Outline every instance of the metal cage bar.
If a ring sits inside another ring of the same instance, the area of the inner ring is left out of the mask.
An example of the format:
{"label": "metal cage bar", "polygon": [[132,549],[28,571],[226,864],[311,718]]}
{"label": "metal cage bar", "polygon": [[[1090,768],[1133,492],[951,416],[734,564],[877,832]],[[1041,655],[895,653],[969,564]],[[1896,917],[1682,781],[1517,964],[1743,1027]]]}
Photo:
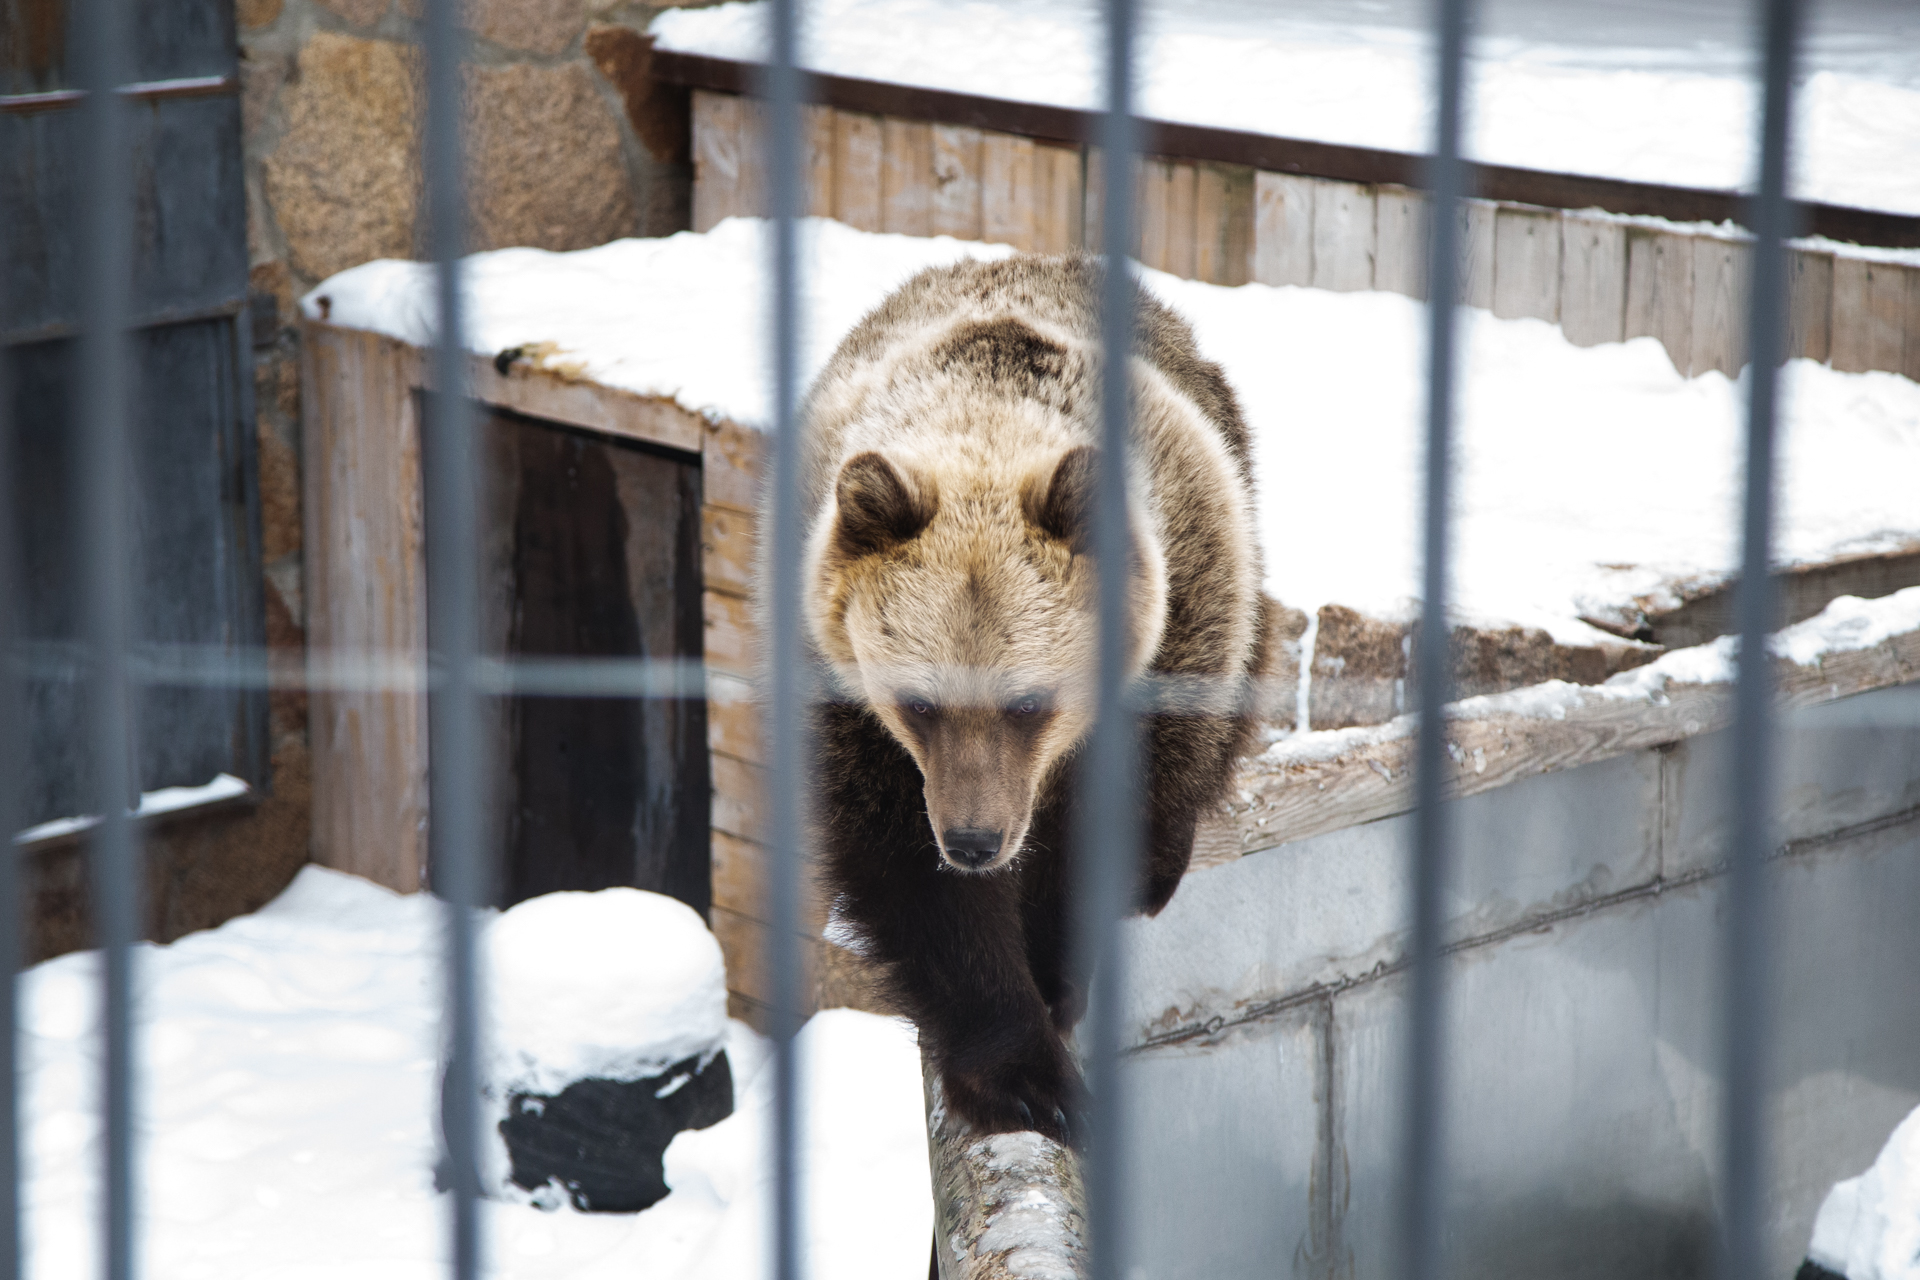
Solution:
{"label": "metal cage bar", "polygon": [[771,538],[771,695],[768,719],[770,874],[768,889],[773,939],[768,954],[775,1081],[773,1147],[776,1177],[773,1231],[773,1273],[777,1280],[798,1280],[801,1274],[800,1176],[796,1153],[799,1070],[795,1042],[802,1010],[801,892],[804,830],[802,807],[804,702],[809,684],[802,662],[800,573],[803,532],[800,508],[800,449],[797,414],[799,342],[797,221],[801,211],[801,74],[797,65],[797,0],[773,0],[769,66],[771,243],[774,444],[772,528],[761,535]]}
{"label": "metal cage bar", "polygon": [[[0,983],[0,1280],[15,1280],[21,1270],[18,1119],[19,1082],[17,1064],[18,1013],[13,975],[20,971],[24,954],[19,858],[0,856],[0,972],[10,979]],[[17,609],[10,604],[0,608],[0,836],[9,835],[26,825],[19,784],[25,753],[15,728],[23,723],[22,677],[13,659],[18,640]],[[24,599],[19,546],[15,545],[13,497],[15,493],[10,362],[5,352],[0,350],[0,603]]]}
{"label": "metal cage bar", "polygon": [[444,901],[446,1060],[441,1111],[450,1193],[450,1271],[455,1280],[474,1280],[482,1266],[478,1200],[480,995],[475,919],[486,881],[480,799],[484,792],[479,695],[475,680],[479,622],[479,472],[473,412],[467,399],[462,277],[466,211],[460,74],[466,45],[455,0],[428,0],[425,34],[427,85],[425,156],[432,256],[436,266],[438,320],[433,358],[435,393],[427,400],[423,442],[430,665],[438,675],[429,693],[429,824],[431,889]]}
{"label": "metal cage bar", "polygon": [[1126,650],[1130,540],[1128,503],[1132,354],[1136,316],[1136,289],[1129,262],[1134,253],[1133,189],[1138,135],[1133,113],[1133,63],[1137,18],[1135,0],[1106,0],[1104,66],[1105,111],[1100,123],[1104,189],[1101,195],[1102,272],[1099,317],[1102,349],[1099,390],[1099,446],[1092,534],[1093,556],[1098,573],[1098,630],[1095,724],[1080,766],[1080,807],[1070,848],[1077,894],[1076,946],[1081,971],[1090,984],[1082,1034],[1089,1095],[1088,1127],[1082,1169],[1087,1211],[1089,1270],[1095,1280],[1120,1280],[1130,1274],[1129,1183],[1131,1142],[1125,1078],[1121,1065],[1123,992],[1127,980],[1119,924],[1136,892],[1139,865],[1137,725],[1129,700]]}
{"label": "metal cage bar", "polygon": [[79,222],[85,268],[81,313],[79,421],[81,471],[77,540],[83,549],[85,632],[89,658],[88,727],[92,750],[90,793],[101,817],[90,844],[94,921],[102,951],[105,1035],[101,1089],[105,1119],[103,1185],[103,1272],[108,1280],[130,1280],[134,1273],[135,1166],[132,947],[139,934],[141,864],[139,842],[127,810],[138,791],[127,662],[132,582],[128,564],[127,497],[130,491],[128,326],[131,309],[133,215],[126,100],[113,90],[128,79],[130,14],[124,0],[84,0],[76,17],[85,146]]}
{"label": "metal cage bar", "polygon": [[1460,229],[1457,214],[1465,188],[1460,149],[1463,68],[1469,0],[1439,0],[1435,22],[1437,108],[1434,152],[1429,167],[1430,216],[1422,604],[1415,669],[1418,686],[1418,732],[1414,773],[1416,804],[1412,851],[1411,992],[1406,1041],[1400,1239],[1402,1274],[1409,1280],[1437,1280],[1442,1271],[1441,1245],[1445,1072],[1442,899],[1452,855],[1449,813],[1444,804],[1445,709],[1450,700],[1449,622],[1453,416],[1455,407],[1456,331]]}
{"label": "metal cage bar", "polygon": [[1767,1054],[1771,1046],[1768,854],[1773,846],[1773,680],[1766,648],[1778,608],[1771,563],[1774,510],[1775,426],[1779,369],[1784,357],[1787,294],[1785,240],[1792,232],[1785,188],[1790,100],[1799,16],[1798,0],[1759,0],[1764,101],[1759,147],[1760,188],[1751,212],[1754,236],[1749,302],[1747,459],[1742,519],[1742,571],[1736,603],[1740,655],[1734,693],[1732,804],[1733,834],[1726,931],[1723,1062],[1726,1075],[1722,1119],[1723,1242],[1719,1273],[1727,1280],[1746,1280],[1764,1274],[1768,1149],[1766,1127]]}

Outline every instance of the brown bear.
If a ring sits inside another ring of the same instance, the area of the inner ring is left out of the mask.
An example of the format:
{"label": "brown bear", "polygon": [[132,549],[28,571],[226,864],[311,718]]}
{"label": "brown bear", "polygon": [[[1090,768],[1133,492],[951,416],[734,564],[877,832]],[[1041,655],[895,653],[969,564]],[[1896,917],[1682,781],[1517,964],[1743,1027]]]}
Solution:
{"label": "brown bear", "polygon": [[[1062,1038],[1084,1011],[1084,980],[1069,971],[1076,751],[1091,730],[1096,578],[1087,543],[1098,421],[1100,263],[1087,257],[1018,257],[925,270],[851,330],[811,389],[801,412],[805,637],[824,692],[812,710],[812,820],[824,879],[840,920],[884,973],[898,1006],[915,1020],[952,1105],[982,1133],[1033,1129],[1070,1142],[1084,1086]],[[1265,669],[1270,641],[1254,522],[1246,428],[1221,369],[1200,357],[1190,328],[1157,300],[1141,295],[1132,383],[1130,672],[1184,678],[1177,703],[1142,718],[1139,811],[1144,852],[1138,909],[1154,914],[1168,902],[1188,864],[1198,815],[1222,798],[1235,759],[1253,739],[1248,687]]]}

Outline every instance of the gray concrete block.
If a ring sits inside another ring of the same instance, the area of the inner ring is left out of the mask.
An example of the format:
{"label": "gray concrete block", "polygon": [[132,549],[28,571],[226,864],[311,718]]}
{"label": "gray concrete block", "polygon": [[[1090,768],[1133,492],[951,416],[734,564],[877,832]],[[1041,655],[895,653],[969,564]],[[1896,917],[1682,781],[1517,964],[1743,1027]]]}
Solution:
{"label": "gray concrete block", "polygon": [[1312,1008],[1237,1033],[1208,1047],[1152,1050],[1128,1060],[1136,1140],[1134,1168],[1153,1172],[1135,1181],[1131,1222],[1136,1231],[1135,1263],[1156,1280],[1215,1280],[1219,1277],[1320,1274],[1331,1202],[1325,1192],[1326,1104],[1320,1044],[1325,1024]]}
{"label": "gray concrete block", "polygon": [[[1906,685],[1867,693],[1785,715],[1778,721],[1776,810],[1781,841],[1808,839],[1920,807],[1920,685]],[[1726,855],[1731,738],[1724,732],[1688,739],[1664,753],[1663,875],[1670,879],[1717,865]]]}

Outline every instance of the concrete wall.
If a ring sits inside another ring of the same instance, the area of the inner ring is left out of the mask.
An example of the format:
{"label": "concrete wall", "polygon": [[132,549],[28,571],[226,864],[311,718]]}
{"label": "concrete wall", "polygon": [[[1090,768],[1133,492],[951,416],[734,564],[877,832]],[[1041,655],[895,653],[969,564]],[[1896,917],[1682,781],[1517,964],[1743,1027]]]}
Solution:
{"label": "concrete wall", "polygon": [[[1710,1265],[1715,1212],[1719,1079],[1718,998],[1726,737],[1714,734],[1524,781],[1453,804],[1459,848],[1449,902],[1448,1243],[1456,1276],[1701,1276]],[[1401,816],[1286,845],[1189,876],[1162,917],[1128,926],[1136,966],[1129,1001],[1146,1186],[1138,1214],[1150,1277],[1390,1275],[1406,991],[1404,957],[1409,818]],[[1769,1274],[1786,1280],[1804,1252],[1817,1206],[1831,1182],[1863,1171],[1898,1120],[1920,1101],[1920,929],[1920,685],[1903,685],[1798,713],[1784,739],[1780,802],[1786,853],[1775,862],[1778,1036],[1772,1048],[1774,1165]]]}

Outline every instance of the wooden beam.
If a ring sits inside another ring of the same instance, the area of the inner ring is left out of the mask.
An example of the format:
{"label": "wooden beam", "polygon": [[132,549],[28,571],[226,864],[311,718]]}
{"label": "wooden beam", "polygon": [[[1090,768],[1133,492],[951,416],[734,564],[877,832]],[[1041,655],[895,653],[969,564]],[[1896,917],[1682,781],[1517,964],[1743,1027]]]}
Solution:
{"label": "wooden beam", "polygon": [[[1251,167],[1274,173],[1296,174],[1360,183],[1423,187],[1427,156],[1155,120],[1141,120],[1142,149],[1146,154]],[[1045,141],[1091,145],[1097,142],[1101,116],[1096,112],[818,73],[807,76],[809,99],[843,109],[1009,133]],[[1656,184],[1468,162],[1468,190],[1481,198],[1561,209],[1601,208],[1619,214],[1661,217],[1682,222],[1743,222],[1749,198],[1737,192]],[[1811,202],[1793,202],[1799,234],[1821,235],[1848,242],[1887,247],[1920,247],[1920,217]],[[658,49],[650,66],[655,77],[666,82],[734,94],[759,93],[764,69],[754,64]]]}
{"label": "wooden beam", "polygon": [[[1195,867],[1412,810],[1413,717],[1405,715],[1384,726],[1348,731],[1354,746],[1334,750],[1319,736],[1280,746],[1245,763],[1232,789],[1224,820],[1196,850]],[[1718,730],[1732,721],[1731,685],[1667,685],[1661,702],[1611,696],[1597,689],[1566,708],[1563,718],[1491,711],[1449,721],[1445,789],[1451,799],[1480,793],[1538,774],[1563,770]],[[1920,630],[1895,637],[1869,649],[1828,655],[1812,668],[1778,662],[1780,706],[1788,708],[1816,705],[1860,692],[1920,680]]]}

